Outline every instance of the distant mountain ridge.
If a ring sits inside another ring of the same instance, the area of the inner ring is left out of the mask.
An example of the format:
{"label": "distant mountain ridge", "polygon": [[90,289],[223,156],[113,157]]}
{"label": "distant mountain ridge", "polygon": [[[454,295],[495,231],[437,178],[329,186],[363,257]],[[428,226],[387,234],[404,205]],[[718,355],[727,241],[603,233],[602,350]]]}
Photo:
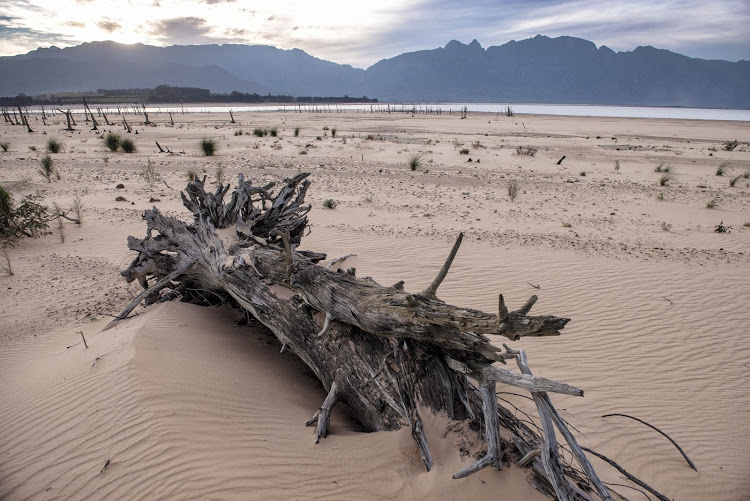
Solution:
{"label": "distant mountain ridge", "polygon": [[94,42],[63,49],[54,47],[38,49],[23,55],[0,58],[0,96],[37,95],[53,92],[155,87],[161,84],[207,88],[213,92],[226,93],[233,91],[311,96],[369,96],[385,101],[519,102],[737,108],[750,108],[750,61],[734,62],[698,59],[647,46],[628,52],[615,52],[605,46],[597,47],[593,42],[573,37],[551,38],[539,35],[533,38],[484,48],[475,40],[468,44],[452,40],[445,47],[406,53],[380,61],[365,70],[316,58],[299,49],[284,50],[262,45],[207,45],[156,47],[141,44],[125,45],[109,42]]}

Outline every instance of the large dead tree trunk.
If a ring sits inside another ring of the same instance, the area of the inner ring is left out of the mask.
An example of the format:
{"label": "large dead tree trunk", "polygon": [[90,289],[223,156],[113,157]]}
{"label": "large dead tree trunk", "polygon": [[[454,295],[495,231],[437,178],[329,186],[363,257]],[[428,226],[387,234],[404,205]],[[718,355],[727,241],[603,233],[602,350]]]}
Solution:
{"label": "large dead tree trunk", "polygon": [[[434,282],[421,293],[405,293],[402,282],[386,288],[367,278],[356,278],[354,269],[333,271],[318,265],[326,255],[299,249],[311,207],[303,202],[309,185],[308,174],[300,174],[279,185],[254,186],[242,176],[228,203],[223,201],[230,187],[221,185],[212,193],[205,190],[204,179],[189,183],[181,199],[194,216],[191,224],[163,215],[156,207],[144,213],[148,233],[144,239],[128,237],[128,247],[139,254],[122,274],[129,281],[138,280],[145,290],[107,328],[118,324],[144,299],[149,303],[176,297],[199,303],[228,302],[240,306],[272,331],[283,346],[309,365],[329,394],[307,424],[316,425],[315,442],[326,436],[331,409],[339,403],[369,431],[392,430],[408,424],[428,471],[433,463],[418,408],[425,407],[457,419],[479,419],[483,424],[488,451],[481,460],[456,473],[455,478],[467,476],[486,466],[502,469],[503,449],[513,449],[533,471],[534,486],[561,499],[588,499],[592,490],[602,499],[612,499],[549,400],[548,393],[583,395],[582,389],[531,375],[524,353],[494,346],[486,335],[502,335],[514,341],[523,336],[558,335],[569,320],[563,317],[527,315],[537,299],[534,295],[521,308],[510,312],[500,294],[497,315],[450,305],[435,296],[462,241],[458,239]],[[530,391],[539,409],[545,436],[538,435],[498,403],[495,393],[497,382]],[[576,454],[583,473],[561,462],[552,424],[557,426]],[[222,241],[215,229],[236,227],[235,238]],[[494,365],[517,358],[521,373]],[[280,297],[272,287],[284,286],[294,293],[290,300]],[[500,426],[511,430],[512,440],[504,442],[500,435]]]}

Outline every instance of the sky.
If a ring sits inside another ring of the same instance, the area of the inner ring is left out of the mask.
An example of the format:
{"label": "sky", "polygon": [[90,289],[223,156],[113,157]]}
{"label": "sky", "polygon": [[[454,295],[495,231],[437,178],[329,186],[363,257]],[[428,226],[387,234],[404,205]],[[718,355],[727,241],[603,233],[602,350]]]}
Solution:
{"label": "sky", "polygon": [[361,68],[401,53],[444,46],[453,38],[467,44],[475,38],[485,47],[528,38],[540,34],[552,37],[566,35],[592,40],[597,46],[605,45],[616,51],[629,51],[641,45],[650,45],[694,57],[735,61],[750,58],[750,0],[668,0],[664,1],[508,0],[458,2],[454,0],[265,0],[0,0],[0,56],[22,54],[40,47],[68,47],[85,42],[106,40],[154,45],[233,43],[272,45],[284,49],[299,48],[316,57]]}

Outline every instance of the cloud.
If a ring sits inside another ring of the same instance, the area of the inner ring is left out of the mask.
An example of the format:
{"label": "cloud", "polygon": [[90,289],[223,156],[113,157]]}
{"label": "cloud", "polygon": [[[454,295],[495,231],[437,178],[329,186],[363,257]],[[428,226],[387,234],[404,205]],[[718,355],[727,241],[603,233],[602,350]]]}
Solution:
{"label": "cloud", "polygon": [[75,28],[81,28],[85,26],[85,24],[81,22],[73,21],[69,21],[63,24],[66,26],[67,26]]}
{"label": "cloud", "polygon": [[169,44],[187,44],[206,43],[210,29],[206,24],[206,19],[195,17],[182,17],[163,20],[154,24],[150,34]]}
{"label": "cloud", "polygon": [[210,5],[214,5],[224,3],[233,3],[237,0],[203,0],[203,2]]}
{"label": "cloud", "polygon": [[119,30],[123,26],[119,23],[111,20],[107,18],[105,18],[100,21],[96,23],[101,29],[109,33]]}

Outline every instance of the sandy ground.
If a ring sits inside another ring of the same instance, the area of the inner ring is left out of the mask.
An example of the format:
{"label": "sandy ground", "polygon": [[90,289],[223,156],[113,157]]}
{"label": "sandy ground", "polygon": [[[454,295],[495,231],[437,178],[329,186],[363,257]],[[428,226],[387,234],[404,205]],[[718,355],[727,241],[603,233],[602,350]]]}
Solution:
{"label": "sandy ground", "polygon": [[[573,318],[560,338],[522,339],[534,373],[585,388],[585,398],[553,396],[564,417],[580,431],[579,441],[611,457],[672,499],[738,499],[750,498],[750,308],[750,226],[750,179],[741,177],[750,167],[750,123],[472,114],[465,121],[454,115],[235,113],[236,125],[226,114],[175,114],[175,127],[163,113],[149,116],[158,126],[146,126],[134,114],[136,154],[113,153],[83,124],[70,134],[58,114],[46,126],[32,118],[33,135],[18,126],[0,125],[0,142],[10,142],[9,152],[0,152],[0,182],[17,198],[37,191],[66,207],[78,193],[84,204],[82,226],[65,222],[63,233],[23,241],[7,250],[14,275],[0,274],[0,499],[196,498],[362,499],[533,499],[541,497],[527,484],[523,470],[486,471],[457,482],[449,475],[471,461],[458,450],[480,451],[481,444],[470,431],[444,434],[449,421],[441,416],[425,416],[437,468],[426,474],[407,430],[364,435],[343,413],[335,413],[329,437],[316,446],[304,422],[320,405],[325,393],[308,370],[261,329],[235,326],[236,312],[177,303],[148,308],[116,330],[98,332],[137,292],[116,273],[130,262],[125,238],[145,234],[141,211],[155,205],[167,213],[185,217],[178,195],[190,170],[214,180],[220,167],[228,180],[240,173],[263,182],[303,171],[311,172],[312,231],[302,246],[334,256],[356,253],[346,264],[386,285],[404,279],[408,290],[421,290],[434,276],[459,231],[467,236],[440,294],[451,303],[493,311],[500,291],[511,307],[538,293],[536,312]],[[52,155],[61,178],[48,183],[37,172],[47,138],[61,139],[65,151]],[[671,435],[694,461],[699,472],[691,470],[666,438],[632,420],[601,415],[622,412],[645,420]],[[219,150],[214,158],[200,155],[198,141],[203,135],[217,139]],[[627,484],[614,469],[595,459],[595,465],[606,482]],[[166,183],[148,184],[140,174],[149,159]],[[278,127],[279,137],[250,135],[254,127]],[[501,394],[526,413],[534,410],[525,399]],[[633,501],[647,498],[629,487],[613,487]],[[674,177],[667,186],[659,186],[659,163]],[[509,181],[518,182],[518,197],[511,202],[506,189]],[[732,152],[723,151],[723,142],[735,139],[744,142]],[[411,172],[407,159],[419,153],[423,164]],[[535,156],[516,155],[517,146],[537,148]],[[718,223],[732,226],[731,234],[713,232]],[[333,211],[322,207],[325,198],[339,202]],[[175,153],[158,153],[154,140]],[[85,350],[79,332],[83,332],[91,348]],[[714,173],[726,161],[723,177]]]}

